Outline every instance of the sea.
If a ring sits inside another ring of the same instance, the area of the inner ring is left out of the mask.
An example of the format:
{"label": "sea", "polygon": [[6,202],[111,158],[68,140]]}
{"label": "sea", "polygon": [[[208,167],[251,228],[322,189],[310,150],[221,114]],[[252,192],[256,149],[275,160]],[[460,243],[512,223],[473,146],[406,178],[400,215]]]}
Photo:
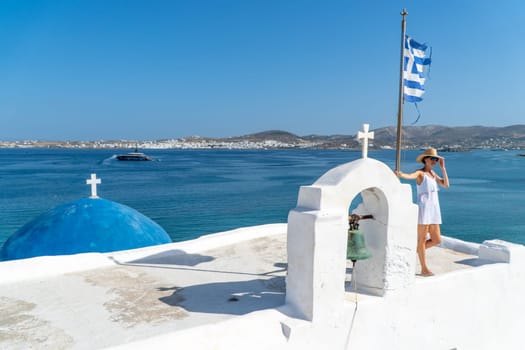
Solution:
{"label": "sea", "polygon": [[[249,226],[274,223],[286,223],[289,210],[295,207],[300,186],[311,184],[331,168],[361,158],[361,152],[344,150],[231,150],[217,149],[195,150],[144,150],[155,159],[149,162],[128,162],[116,160],[116,155],[127,151],[108,149],[64,149],[18,148],[14,149],[0,149],[0,246],[15,232],[29,221],[55,206],[90,196],[91,190],[86,181],[94,172],[102,182],[97,189],[100,197],[132,207],[160,224],[175,242],[196,238],[203,235]],[[439,192],[443,219],[442,234],[448,236],[479,243],[496,238],[525,245],[525,157],[519,156],[519,151],[505,150],[475,150],[466,152],[444,152],[451,186]],[[402,151],[401,170],[410,173],[421,166],[414,160],[421,151]],[[370,150],[369,155],[393,168],[395,163],[395,150]],[[349,205],[350,210],[361,201],[358,195]],[[415,194],[415,182],[406,182],[412,184]]]}

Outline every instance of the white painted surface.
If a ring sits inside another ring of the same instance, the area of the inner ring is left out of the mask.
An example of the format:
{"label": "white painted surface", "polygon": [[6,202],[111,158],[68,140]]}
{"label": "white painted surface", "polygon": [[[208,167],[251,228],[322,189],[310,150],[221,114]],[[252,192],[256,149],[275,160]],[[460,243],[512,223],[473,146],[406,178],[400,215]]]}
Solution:
{"label": "white painted surface", "polygon": [[519,262],[525,262],[523,253],[521,253],[523,246],[500,240],[486,240],[480,245],[479,250],[479,255],[480,259],[483,259],[496,262],[502,262],[507,263],[511,262],[511,259],[516,260]]}
{"label": "white painted surface", "polygon": [[363,124],[363,132],[359,131],[358,131],[357,135],[357,139],[359,140],[363,140],[362,143],[362,158],[367,158],[368,156],[368,139],[374,139],[374,132],[369,132],[369,124]]}
{"label": "white painted surface", "polygon": [[86,180],[86,184],[91,185],[91,194],[90,198],[98,198],[97,191],[97,185],[100,184],[101,184],[101,179],[97,179],[96,176],[96,174],[91,174],[91,178]]}
{"label": "white painted surface", "polygon": [[455,251],[462,252],[467,254],[478,255],[480,245],[479,243],[467,242],[454,238],[450,237],[442,236],[442,240],[439,246],[443,248],[450,249]]}
{"label": "white painted surface", "polygon": [[381,295],[388,291],[404,287],[413,283],[415,272],[415,254],[417,235],[417,206],[412,203],[411,187],[400,183],[392,171],[383,163],[366,158],[342,165],[331,170],[316,181],[313,185],[301,187],[296,208],[290,211],[288,219],[288,252],[287,303],[294,307],[301,316],[308,320],[317,319],[321,322],[329,322],[341,309],[344,297],[344,288],[348,222],[348,209],[353,199],[360,193],[363,201],[357,210],[358,214],[371,214],[375,218],[359,222],[373,257],[356,265],[358,287],[371,293]]}
{"label": "white painted surface", "polygon": [[381,301],[370,303],[363,302],[359,305],[349,349],[466,349],[471,350],[508,349],[523,349],[522,326],[524,319],[525,302],[522,296],[524,290],[523,273],[515,271],[512,267],[506,264],[494,264],[423,279],[418,279],[415,286],[386,295]]}

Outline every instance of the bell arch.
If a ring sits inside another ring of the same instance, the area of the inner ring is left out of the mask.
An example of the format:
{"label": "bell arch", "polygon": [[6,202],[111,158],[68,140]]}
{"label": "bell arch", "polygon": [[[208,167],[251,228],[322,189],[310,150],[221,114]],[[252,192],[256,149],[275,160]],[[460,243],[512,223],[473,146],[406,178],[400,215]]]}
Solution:
{"label": "bell arch", "polygon": [[363,158],[331,169],[310,186],[301,186],[296,207],[289,212],[288,221],[287,243],[288,263],[286,302],[304,318],[313,321],[330,320],[342,309],[344,298],[344,284],[346,273],[346,256],[348,221],[348,209],[351,202],[359,193],[362,197],[362,203],[353,211],[360,215],[367,214],[373,215],[373,219],[360,221],[360,227],[364,233],[367,245],[373,255],[370,259],[356,264],[357,283],[360,288],[377,295],[383,295],[390,290],[402,288],[413,283],[415,276],[417,233],[417,207],[412,201],[411,185],[401,184],[390,168],[383,163],[373,159]]}

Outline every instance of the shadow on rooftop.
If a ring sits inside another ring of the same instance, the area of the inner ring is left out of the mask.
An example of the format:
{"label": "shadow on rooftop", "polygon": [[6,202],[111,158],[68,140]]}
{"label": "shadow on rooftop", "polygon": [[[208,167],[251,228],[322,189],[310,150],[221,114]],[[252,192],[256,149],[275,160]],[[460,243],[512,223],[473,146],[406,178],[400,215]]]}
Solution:
{"label": "shadow on rooftop", "polygon": [[216,259],[212,256],[197,254],[189,254],[182,250],[175,249],[177,250],[170,250],[128,262],[128,264],[159,264],[174,265],[195,266],[202,263],[212,261]]}
{"label": "shadow on rooftop", "polygon": [[[168,252],[165,252],[147,257],[127,262],[123,262],[119,261],[112,256],[107,257],[116,264],[122,266],[142,267],[166,269],[216,273],[231,274],[255,276],[270,276],[287,271],[287,263],[275,263],[272,265],[278,269],[274,270],[257,273],[225,270],[184,267],[187,266],[195,266],[200,263],[207,262],[214,260],[214,257],[196,254],[187,254],[181,250],[176,250],[178,256],[168,256]],[[174,251],[170,251],[172,255]]]}
{"label": "shadow on rooftop", "polygon": [[467,258],[469,259],[458,260],[460,261],[455,261],[455,263],[469,266],[473,267],[477,267],[481,266],[486,265],[497,263],[497,262],[489,260],[476,258]]}
{"label": "shadow on rooftop", "polygon": [[280,276],[267,279],[255,279],[243,281],[216,282],[197,285],[181,288],[177,287],[169,288],[163,288],[163,290],[174,290],[172,295],[165,297],[159,298],[160,301],[171,306],[179,306],[190,312],[194,312],[224,314],[241,315],[260,310],[278,307],[285,303],[285,276]]}
{"label": "shadow on rooftop", "polygon": [[131,261],[125,262],[118,261],[114,256],[108,257],[118,265],[125,266],[200,272],[226,274],[234,277],[229,277],[217,275],[213,277],[224,281],[190,285],[182,287],[179,285],[158,287],[159,291],[172,291],[170,295],[157,299],[167,305],[180,307],[190,312],[199,312],[203,313],[241,315],[255,311],[278,307],[285,304],[285,277],[281,275],[287,270],[287,262],[278,262],[271,265],[266,265],[266,270],[246,271],[244,267],[232,266],[231,270],[224,266],[219,269],[213,264],[205,265],[197,267],[197,265],[214,261],[217,257],[197,254],[189,254],[182,250],[170,250]]}

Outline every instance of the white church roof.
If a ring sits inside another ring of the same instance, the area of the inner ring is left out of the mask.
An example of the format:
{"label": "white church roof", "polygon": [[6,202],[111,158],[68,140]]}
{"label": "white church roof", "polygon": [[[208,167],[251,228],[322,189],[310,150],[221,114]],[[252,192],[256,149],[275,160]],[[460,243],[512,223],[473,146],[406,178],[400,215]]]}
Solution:
{"label": "white church roof", "polygon": [[[0,282],[0,307],[12,322],[4,326],[9,330],[0,340],[0,348],[38,347],[43,345],[54,348],[97,349],[139,341],[147,342],[150,337],[179,333],[207,325],[216,325],[223,321],[244,318],[251,312],[267,310],[276,312],[261,318],[270,326],[269,316],[280,327],[279,318],[287,319],[286,315],[274,311],[284,304],[286,265],[286,224],[277,224],[242,229],[208,236],[196,240],[107,254],[87,254],[59,257],[45,257],[0,263],[0,275],[12,281],[7,283]],[[429,251],[429,259],[438,274],[464,269],[473,269],[467,262],[475,256],[437,248]],[[56,259],[65,261],[71,258],[82,260],[83,256],[84,263],[70,271],[62,262],[42,273],[32,273],[23,268],[26,263],[45,265]],[[352,304],[355,297],[350,286],[351,266],[349,261],[346,290],[348,303]],[[372,302],[379,302],[381,298],[369,297]],[[242,335],[246,330],[229,336]],[[421,277],[421,284],[429,280]],[[26,271],[25,276],[17,266]],[[360,295],[362,300],[368,296]]]}

